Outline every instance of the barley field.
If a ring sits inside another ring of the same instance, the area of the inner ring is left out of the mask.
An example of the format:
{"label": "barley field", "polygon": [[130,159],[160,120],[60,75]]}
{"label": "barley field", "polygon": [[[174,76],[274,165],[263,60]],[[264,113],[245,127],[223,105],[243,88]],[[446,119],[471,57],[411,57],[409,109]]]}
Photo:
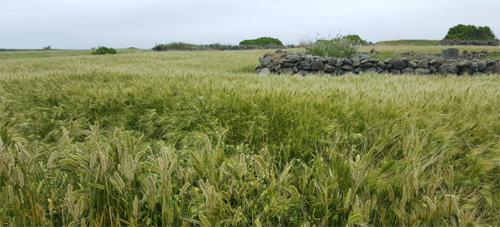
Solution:
{"label": "barley field", "polygon": [[[253,69],[267,50],[231,51],[157,52],[141,50],[118,50],[118,55],[92,56],[88,50],[0,52],[0,226],[151,226],[347,226],[371,226],[500,225],[500,76],[465,77],[453,76],[400,76],[369,74],[331,77],[327,76],[255,75]],[[433,47],[403,47],[417,51],[439,52]],[[400,47],[384,47],[379,51],[397,51]]]}

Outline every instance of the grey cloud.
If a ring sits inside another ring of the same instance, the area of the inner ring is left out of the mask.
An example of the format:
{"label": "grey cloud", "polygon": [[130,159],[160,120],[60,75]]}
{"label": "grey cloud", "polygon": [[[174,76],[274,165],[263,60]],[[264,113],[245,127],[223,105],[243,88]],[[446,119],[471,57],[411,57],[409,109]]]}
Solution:
{"label": "grey cloud", "polygon": [[146,0],[142,1],[120,0],[99,1],[95,0],[49,0],[45,1],[25,0],[5,0],[0,9],[0,48],[38,48],[50,44],[56,48],[88,48],[98,45],[105,45],[119,48],[131,46],[150,48],[156,44],[177,41],[183,41],[195,43],[209,43],[218,42],[228,44],[236,44],[243,39],[264,36],[271,36],[279,38],[286,43],[295,43],[307,37],[335,35],[339,33],[355,33],[370,41],[397,39],[441,39],[450,27],[459,23],[490,26],[496,34],[500,37],[500,21],[497,14],[500,4],[497,0],[458,1],[446,0],[414,0],[406,1],[386,0],[382,1],[366,0],[345,1],[309,0],[241,1],[217,0],[213,1],[191,0],[174,0],[166,1]]}

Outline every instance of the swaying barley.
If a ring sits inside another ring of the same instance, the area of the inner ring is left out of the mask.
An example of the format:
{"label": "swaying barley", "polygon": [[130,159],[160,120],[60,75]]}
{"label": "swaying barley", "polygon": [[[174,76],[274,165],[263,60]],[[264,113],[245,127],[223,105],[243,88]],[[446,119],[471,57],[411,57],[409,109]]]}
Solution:
{"label": "swaying barley", "polygon": [[[62,57],[36,57],[36,53],[1,53],[0,76],[0,224],[12,226],[136,226],[185,226],[192,225],[215,226],[309,226],[498,225],[500,221],[500,101],[500,76],[468,77],[397,76],[368,74],[334,77],[323,75],[301,77],[277,75],[265,77],[254,75],[253,69],[264,50],[224,52],[168,52],[132,51],[112,56],[89,56],[81,52],[61,51],[54,54],[76,53],[80,56]],[[412,47],[413,51],[438,52],[437,47]],[[377,51],[395,51],[393,47],[375,46]],[[500,51],[497,47],[488,47],[492,51]],[[478,47],[459,47],[468,50]]]}

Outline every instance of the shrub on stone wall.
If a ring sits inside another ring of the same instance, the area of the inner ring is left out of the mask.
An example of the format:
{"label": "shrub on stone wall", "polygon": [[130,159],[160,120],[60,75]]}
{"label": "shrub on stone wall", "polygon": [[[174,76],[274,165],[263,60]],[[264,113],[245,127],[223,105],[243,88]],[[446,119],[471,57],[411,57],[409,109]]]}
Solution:
{"label": "shrub on stone wall", "polygon": [[473,25],[467,25],[459,24],[449,29],[449,30],[447,34],[444,39],[447,40],[491,40],[495,39],[495,35],[494,34],[488,26],[479,26],[477,27]]}
{"label": "shrub on stone wall", "polygon": [[200,50],[204,48],[200,45],[193,44],[181,42],[171,42],[173,43],[163,44],[159,44],[152,48],[152,49],[157,51],[176,50]]}
{"label": "shrub on stone wall", "polygon": [[273,46],[282,47],[284,46],[282,42],[278,39],[270,37],[260,37],[260,38],[248,40],[244,40],[239,43],[239,45],[248,46]]}
{"label": "shrub on stone wall", "polygon": [[357,55],[357,49],[352,41],[344,36],[339,36],[329,40],[320,39],[306,46],[306,53],[318,56],[340,57],[351,58]]}
{"label": "shrub on stone wall", "polygon": [[218,50],[222,51],[227,50],[248,50],[252,49],[273,48],[285,48],[284,46],[280,46],[274,43],[266,45],[229,45],[216,43],[210,44],[195,44],[180,42],[172,42],[174,43],[162,44],[158,44],[151,50],[160,51],[188,51],[211,50]]}

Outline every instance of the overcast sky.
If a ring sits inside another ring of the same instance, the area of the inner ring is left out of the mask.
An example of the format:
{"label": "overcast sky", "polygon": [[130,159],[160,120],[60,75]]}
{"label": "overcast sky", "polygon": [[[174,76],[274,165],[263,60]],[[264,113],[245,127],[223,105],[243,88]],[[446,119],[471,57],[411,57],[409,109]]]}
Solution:
{"label": "overcast sky", "polygon": [[457,24],[487,25],[492,29],[496,36],[500,36],[500,0],[352,0],[254,0],[250,1],[224,0],[84,0],[0,0],[0,48],[40,48],[51,44],[52,48],[69,49],[86,49],[98,46],[107,46],[117,48],[133,47],[152,48],[155,44],[180,41],[198,44],[220,43],[225,44],[238,44],[241,40],[266,36],[277,37],[286,44],[296,44],[301,40],[345,34],[359,34],[364,40],[373,41],[403,39],[442,39],[449,28]]}

